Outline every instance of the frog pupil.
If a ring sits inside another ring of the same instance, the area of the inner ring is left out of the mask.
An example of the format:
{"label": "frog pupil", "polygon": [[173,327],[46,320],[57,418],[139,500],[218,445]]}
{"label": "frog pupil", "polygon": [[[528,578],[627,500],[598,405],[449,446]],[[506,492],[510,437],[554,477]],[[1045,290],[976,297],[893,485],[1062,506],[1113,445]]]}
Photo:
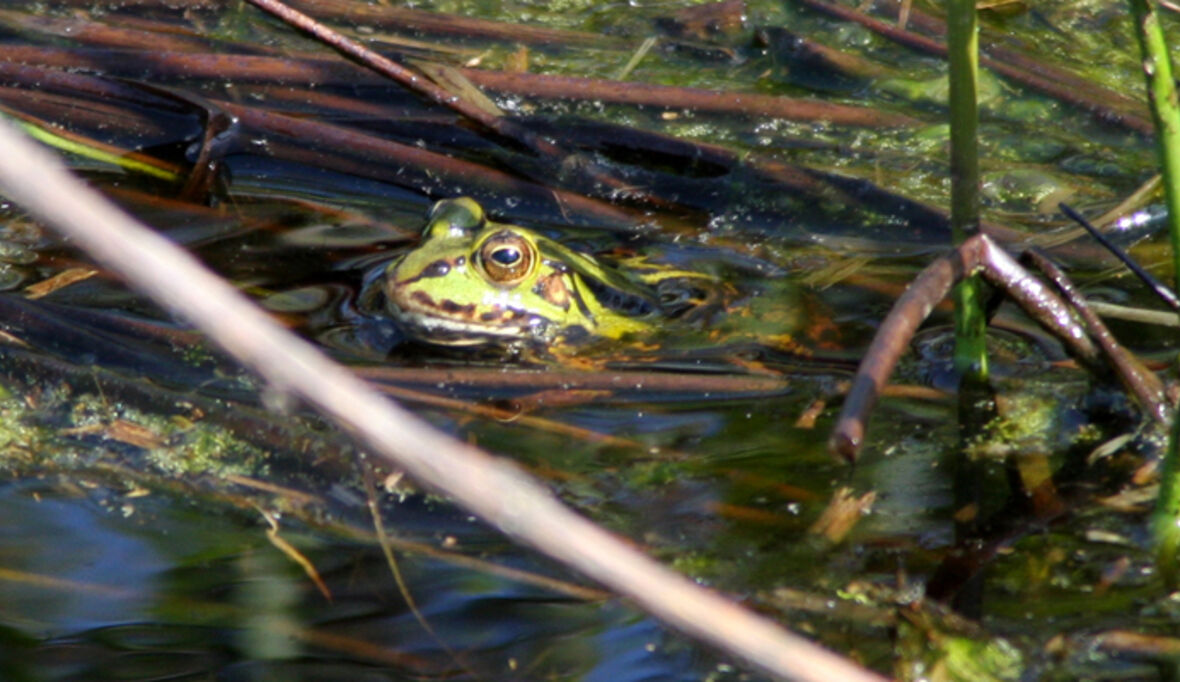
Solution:
{"label": "frog pupil", "polygon": [[512,266],[519,262],[521,258],[521,254],[519,250],[514,247],[506,247],[494,250],[491,254],[491,259],[500,265],[505,266]]}

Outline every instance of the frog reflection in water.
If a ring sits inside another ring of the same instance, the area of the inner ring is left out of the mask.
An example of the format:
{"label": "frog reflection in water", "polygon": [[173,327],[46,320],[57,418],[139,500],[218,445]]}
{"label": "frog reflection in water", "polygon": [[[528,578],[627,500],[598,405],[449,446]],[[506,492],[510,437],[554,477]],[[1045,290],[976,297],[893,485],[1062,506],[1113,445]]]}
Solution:
{"label": "frog reflection in water", "polygon": [[635,257],[612,262],[575,251],[536,232],[514,225],[489,221],[478,203],[470,198],[438,201],[433,207],[420,245],[386,267],[384,286],[389,311],[409,337],[422,342],[448,346],[491,346],[565,357],[598,341],[638,341],[663,327],[662,322],[698,311],[717,298],[723,286],[707,274],[657,265]]}

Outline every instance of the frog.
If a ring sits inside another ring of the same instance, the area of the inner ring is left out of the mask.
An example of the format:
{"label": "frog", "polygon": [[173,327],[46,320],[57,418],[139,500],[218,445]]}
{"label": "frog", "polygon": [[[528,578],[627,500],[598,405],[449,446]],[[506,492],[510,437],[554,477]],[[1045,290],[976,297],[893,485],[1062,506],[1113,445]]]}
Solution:
{"label": "frog", "polygon": [[535,230],[490,219],[478,202],[468,196],[437,201],[430,209],[420,244],[385,266],[383,287],[386,311],[409,339],[432,346],[543,350],[546,355],[566,356],[605,342],[639,343],[664,329],[667,321],[687,318],[714,301],[722,288],[714,275],[652,262],[642,255],[603,256],[571,248]]}

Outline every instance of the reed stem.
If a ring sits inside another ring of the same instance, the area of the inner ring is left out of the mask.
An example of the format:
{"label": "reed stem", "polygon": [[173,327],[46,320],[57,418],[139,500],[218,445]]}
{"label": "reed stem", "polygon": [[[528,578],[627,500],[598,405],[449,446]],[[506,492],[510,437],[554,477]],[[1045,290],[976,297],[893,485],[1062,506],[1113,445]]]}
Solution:
{"label": "reed stem", "polygon": [[[951,131],[950,135],[951,203],[952,242],[957,246],[980,230],[979,190],[977,85],[978,79],[978,34],[974,0],[950,0],[948,8],[948,45]],[[956,287],[956,334],[955,365],[962,378],[985,382],[988,371],[985,339],[986,323],[982,302],[982,283],[978,276],[971,276]]]}
{"label": "reed stem", "polygon": [[[1147,83],[1147,90],[1156,132],[1156,142],[1162,174],[1172,247],[1174,277],[1180,275],[1180,111],[1168,48],[1154,4],[1148,0],[1130,0],[1136,35]],[[1153,518],[1153,526],[1157,549],[1157,565],[1165,582],[1173,588],[1177,586],[1177,554],[1180,547],[1180,430],[1174,422],[1168,451],[1162,466],[1160,490]]]}

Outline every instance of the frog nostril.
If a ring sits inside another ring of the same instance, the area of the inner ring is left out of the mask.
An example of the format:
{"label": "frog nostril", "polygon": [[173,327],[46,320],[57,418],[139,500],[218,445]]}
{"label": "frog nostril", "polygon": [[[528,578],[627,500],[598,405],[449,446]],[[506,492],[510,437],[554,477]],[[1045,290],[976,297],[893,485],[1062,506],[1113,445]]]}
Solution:
{"label": "frog nostril", "polygon": [[450,263],[445,260],[438,260],[425,267],[419,276],[422,278],[428,278],[441,277],[447,275],[450,270]]}

